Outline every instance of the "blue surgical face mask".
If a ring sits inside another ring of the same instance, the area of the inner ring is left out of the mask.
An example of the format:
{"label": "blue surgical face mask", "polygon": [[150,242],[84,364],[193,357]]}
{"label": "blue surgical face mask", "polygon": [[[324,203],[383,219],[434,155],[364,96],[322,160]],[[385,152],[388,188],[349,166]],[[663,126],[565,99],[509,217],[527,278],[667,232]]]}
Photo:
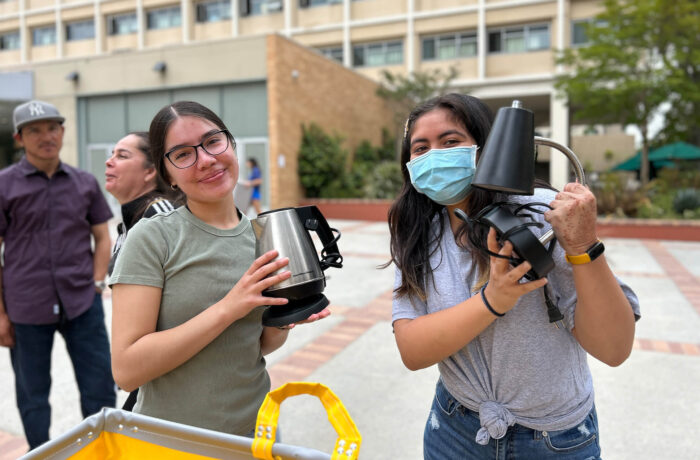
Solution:
{"label": "blue surgical face mask", "polygon": [[433,201],[442,205],[450,205],[459,203],[466,197],[470,190],[475,169],[477,146],[473,145],[442,149],[434,149],[410,161],[406,165],[414,188],[419,192],[426,195]]}

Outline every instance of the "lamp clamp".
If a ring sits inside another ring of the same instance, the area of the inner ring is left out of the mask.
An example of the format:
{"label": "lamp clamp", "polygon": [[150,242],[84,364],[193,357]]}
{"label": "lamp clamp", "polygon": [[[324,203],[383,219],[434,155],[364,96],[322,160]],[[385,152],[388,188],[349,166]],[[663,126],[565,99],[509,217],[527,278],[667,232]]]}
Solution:
{"label": "lamp clamp", "polygon": [[[551,255],[555,243],[554,238],[550,239],[549,246],[545,246],[530,229],[530,227],[542,228],[543,224],[535,220],[533,216],[525,211],[543,214],[543,211],[536,208],[542,207],[549,208],[547,204],[534,202],[521,205],[521,204],[503,201],[499,201],[487,206],[473,218],[469,218],[463,210],[455,209],[455,216],[471,226],[482,226],[494,228],[500,243],[511,242],[516,255],[507,258],[513,266],[517,266],[526,260],[531,264],[532,268],[524,275],[527,280],[535,280],[543,277],[554,268],[554,262]],[[504,256],[489,250],[482,241],[476,240],[476,232],[469,232],[472,245],[490,256],[504,258]]]}

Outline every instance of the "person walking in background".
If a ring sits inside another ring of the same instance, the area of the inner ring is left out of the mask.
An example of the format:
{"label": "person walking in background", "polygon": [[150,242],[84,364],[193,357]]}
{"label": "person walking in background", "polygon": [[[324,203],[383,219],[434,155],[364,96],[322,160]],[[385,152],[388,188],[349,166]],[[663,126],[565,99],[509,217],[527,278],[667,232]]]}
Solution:
{"label": "person walking in background", "polygon": [[[42,101],[32,101],[20,105],[13,111],[14,137],[26,154],[19,162],[0,171],[0,244],[4,242],[4,264],[1,269],[0,296],[0,345],[8,347],[15,376],[16,398],[28,444],[31,450],[48,440],[51,415],[49,400],[51,381],[51,356],[55,331],[63,336],[73,365],[80,394],[82,416],[87,417],[106,407],[114,407],[116,400],[115,384],[111,376],[109,346],[101,297],[110,254],[110,241],[107,223],[112,214],[95,178],[88,173],[64,164],[59,157],[64,135],[64,118],[53,105]],[[91,234],[94,239],[94,251],[91,246]]]}
{"label": "person walking in background", "polygon": [[[639,307],[636,295],[612,274],[596,236],[596,201],[590,190],[578,183],[567,184],[559,194],[540,185],[533,196],[510,197],[471,187],[479,147],[485,144],[492,122],[491,112],[481,100],[467,95],[450,94],[430,100],[414,109],[407,119],[400,160],[405,183],[389,214],[392,262],[397,266],[392,319],[396,342],[405,366],[415,370],[438,364],[440,375],[424,434],[425,459],[549,459],[600,459],[599,437],[592,380],[586,359],[587,353],[612,366],[620,365],[631,353]],[[511,242],[499,243],[495,230],[463,223],[453,212],[459,208],[472,219],[489,204],[510,198],[518,203],[546,202],[554,209],[533,216],[544,228],[528,227],[543,234],[551,223],[558,242],[552,254],[556,265],[544,280],[522,281],[531,264],[509,265],[513,250]],[[562,329],[549,322],[543,289],[547,289],[564,316]],[[482,247],[501,257],[485,254]]]}
{"label": "person walking in background", "polygon": [[[263,356],[278,348],[286,341],[289,328],[262,327],[263,305],[285,305],[288,299],[262,296],[263,290],[290,277],[290,272],[283,268],[290,262],[273,250],[255,259],[255,236],[249,219],[235,207],[233,195],[239,172],[234,137],[215,113],[197,102],[181,101],[165,107],[158,112],[151,123],[149,133],[153,162],[162,179],[185,195],[185,205],[171,212],[139,221],[131,230],[121,250],[111,277],[113,308],[112,338],[113,374],[120,387],[129,390],[140,388],[134,412],[189,425],[240,435],[252,435],[258,410],[271,386]],[[327,308],[303,322],[311,322],[329,315]]]}
{"label": "person walking in background", "polygon": [[[257,162],[256,158],[248,158],[246,164],[249,171],[248,179],[245,185],[252,187],[250,202],[250,206],[252,205],[257,215],[262,212],[261,205],[261,196],[260,187],[262,183],[262,175]],[[243,212],[247,212],[247,208],[246,210]]]}
{"label": "person walking in background", "polygon": [[[111,275],[117,256],[129,230],[143,217],[149,217],[174,210],[178,201],[175,195],[159,176],[151,159],[148,132],[133,132],[118,141],[110,157],[106,162],[105,179],[105,189],[115,197],[121,206],[122,222],[117,225],[118,236],[114,246],[107,274]],[[131,392],[122,409],[131,410],[136,400],[138,389]]]}

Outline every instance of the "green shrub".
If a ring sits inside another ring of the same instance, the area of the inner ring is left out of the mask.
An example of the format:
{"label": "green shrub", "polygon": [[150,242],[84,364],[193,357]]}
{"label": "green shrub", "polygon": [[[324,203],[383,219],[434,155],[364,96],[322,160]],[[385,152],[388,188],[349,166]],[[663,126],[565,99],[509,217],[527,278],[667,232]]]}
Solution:
{"label": "green shrub", "polygon": [[368,140],[363,140],[356,148],[353,157],[353,165],[359,165],[368,166],[375,164],[379,161],[378,149],[372,146]]}
{"label": "green shrub", "polygon": [[638,217],[659,218],[672,218],[697,219],[700,215],[700,210],[694,205],[700,186],[700,175],[697,168],[690,164],[681,163],[678,167],[661,169],[658,173],[656,178],[649,182],[647,193],[647,199],[640,207],[638,211]]}
{"label": "green shrub", "polygon": [[598,214],[605,215],[615,215],[620,217],[629,216],[636,216],[639,209],[644,203],[645,197],[645,189],[638,186],[633,185],[628,174],[623,172],[607,172],[601,174],[596,182],[591,184],[591,188],[596,198],[597,202]]}
{"label": "green shrub", "polygon": [[343,138],[337,135],[333,136],[328,135],[317,125],[313,123],[307,127],[303,125],[302,142],[299,154],[299,178],[308,198],[394,198],[402,181],[398,163],[395,159],[394,148],[395,141],[385,129],[382,133],[382,145],[375,147],[368,140],[361,141],[354,152],[351,166],[347,168],[348,154],[342,147]]}
{"label": "green shrub", "polygon": [[380,161],[398,161],[398,151],[401,147],[397,145],[397,141],[396,137],[392,136],[389,130],[383,127],[382,132],[382,141],[380,146],[376,148],[377,154],[377,159]]}
{"label": "green shrub", "polygon": [[680,215],[684,215],[685,211],[694,211],[700,208],[700,190],[691,188],[686,189],[681,189],[677,191],[673,199],[672,204],[674,211]]}
{"label": "green shrub", "polygon": [[305,189],[307,197],[313,198],[327,196],[330,190],[342,190],[344,184],[341,180],[345,174],[345,167],[347,159],[347,151],[342,148],[342,136],[329,136],[316,123],[312,123],[307,127],[302,125],[302,140],[299,155],[298,171],[301,184]]}
{"label": "green shrub", "polygon": [[395,161],[383,161],[374,168],[366,179],[365,190],[365,197],[369,198],[384,199],[395,199],[403,184],[403,180],[399,164]]}

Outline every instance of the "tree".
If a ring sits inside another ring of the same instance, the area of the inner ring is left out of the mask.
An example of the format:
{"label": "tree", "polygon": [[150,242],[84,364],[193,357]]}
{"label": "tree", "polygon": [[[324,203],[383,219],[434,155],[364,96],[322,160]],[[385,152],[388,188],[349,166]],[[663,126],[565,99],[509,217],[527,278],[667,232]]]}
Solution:
{"label": "tree", "polygon": [[558,76],[555,84],[558,90],[568,98],[575,119],[637,126],[642,136],[642,161],[640,177],[644,184],[649,180],[649,125],[653,118],[671,105],[666,114],[667,121],[677,120],[674,126],[666,126],[666,132],[678,136],[682,131],[687,135],[697,128],[697,115],[698,99],[698,53],[694,46],[698,36],[697,0],[604,0],[605,10],[585,29],[589,41],[586,46],[564,50],[557,59],[557,63],[568,67],[572,72]]}
{"label": "tree", "polygon": [[408,115],[416,105],[432,97],[443,94],[448,90],[459,73],[456,67],[451,67],[446,71],[436,69],[429,71],[414,71],[407,76],[397,73],[397,75],[383,69],[381,74],[380,87],[376,90],[379,96],[388,101],[394,113],[394,120],[397,132],[402,137],[396,136],[399,143],[402,139],[403,127]]}
{"label": "tree", "polygon": [[667,84],[670,91],[669,96],[670,110],[665,114],[666,122],[659,139],[663,144],[681,140],[700,146],[700,49],[698,45],[700,34],[700,5],[697,0],[668,0],[666,1],[657,1],[659,9],[659,17],[656,28],[651,31],[657,35],[659,54],[668,73]]}

